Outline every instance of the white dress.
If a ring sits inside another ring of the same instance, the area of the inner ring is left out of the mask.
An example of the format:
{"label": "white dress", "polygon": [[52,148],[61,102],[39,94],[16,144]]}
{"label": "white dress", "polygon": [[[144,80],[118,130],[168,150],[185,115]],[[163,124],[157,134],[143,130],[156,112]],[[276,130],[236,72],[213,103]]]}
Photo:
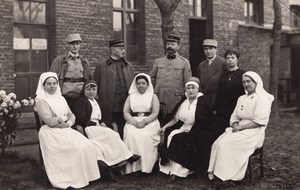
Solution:
{"label": "white dress", "polygon": [[[189,132],[191,129],[195,121],[195,113],[198,99],[196,98],[191,104],[187,98],[180,106],[175,116],[176,121],[177,121],[181,120],[184,124],[183,125],[180,129],[173,130],[168,137],[167,144],[167,146],[169,146],[174,135],[184,132]],[[188,169],[177,163],[169,159],[168,163],[164,164],[165,165],[160,165],[160,171],[166,174],[171,175],[173,174],[180,177],[187,177],[190,172]]]}
{"label": "white dress", "polygon": [[[126,174],[138,171],[141,171],[149,174],[152,170],[154,165],[158,158],[157,148],[160,141],[160,137],[158,133],[160,128],[160,124],[157,119],[147,124],[144,128],[140,129],[130,124],[126,123],[124,130],[124,141],[128,147],[133,153],[141,156],[140,160],[137,161],[131,164],[130,163],[126,164],[125,173]],[[151,106],[153,94],[152,93],[151,97],[142,95],[137,92],[129,95],[130,101],[130,107],[133,112],[151,112]],[[143,116],[137,117],[137,116],[133,118],[137,121],[141,121],[147,117]]]}
{"label": "white dress", "polygon": [[271,103],[266,97],[256,93],[251,95],[243,95],[238,99],[237,104],[233,113],[230,120],[231,125],[235,122],[241,122],[238,124],[242,125],[248,123],[252,121],[263,126],[261,127],[250,129],[246,129],[232,134],[232,128],[227,128],[226,130],[213,144],[210,158],[209,169],[208,167],[209,177],[212,179],[214,175],[224,181],[227,180],[240,180],[244,178],[245,174],[248,164],[248,158],[255,150],[263,145],[265,134],[265,129],[268,122],[270,113]]}
{"label": "white dress", "polygon": [[128,148],[125,143],[121,140],[120,135],[116,132],[109,128],[100,126],[99,125],[98,119],[101,120],[102,116],[100,108],[96,100],[93,101],[91,100],[88,101],[91,103],[92,108],[91,121],[97,122],[98,126],[90,126],[85,128],[85,131],[88,137],[94,144],[97,148],[98,160],[102,160],[103,161],[109,166],[111,166],[119,163],[126,160],[132,156],[133,156],[133,154]]}
{"label": "white dress", "polygon": [[[47,175],[52,185],[57,188],[62,188],[64,189],[70,186],[77,188],[83,187],[89,184],[89,182],[100,178],[100,174],[97,162],[97,152],[92,142],[78,132],[69,127],[67,128],[60,128],[50,127],[47,125],[43,125],[38,134],[39,139],[44,162]],[[49,106],[45,101],[40,100],[36,105],[36,109],[43,120],[50,123],[57,119],[57,118]],[[65,106],[61,104],[61,113],[64,113],[59,117],[65,118],[70,112],[65,101]]]}

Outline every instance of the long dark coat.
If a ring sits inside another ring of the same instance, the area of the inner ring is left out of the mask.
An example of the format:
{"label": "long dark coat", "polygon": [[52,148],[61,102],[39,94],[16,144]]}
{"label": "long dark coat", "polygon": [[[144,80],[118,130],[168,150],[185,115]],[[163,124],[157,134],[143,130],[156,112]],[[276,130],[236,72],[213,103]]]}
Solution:
{"label": "long dark coat", "polygon": [[215,100],[215,98],[217,91],[220,76],[226,69],[226,62],[224,59],[217,55],[213,62],[212,62],[210,66],[208,64],[208,60],[205,60],[200,63],[198,67],[198,77],[200,80],[200,85],[201,89],[200,91],[208,97],[210,98],[210,104],[213,105]]}
{"label": "long dark coat", "polygon": [[[94,75],[94,79],[97,83],[98,87],[99,102],[98,102],[102,110],[102,118],[104,122],[108,125],[110,125],[112,121],[113,106],[115,90],[116,81],[116,77],[117,73],[116,66],[113,62],[112,57],[108,58],[105,62],[99,63],[96,67]],[[127,93],[134,78],[134,74],[132,64],[123,59],[123,72],[127,89]]]}

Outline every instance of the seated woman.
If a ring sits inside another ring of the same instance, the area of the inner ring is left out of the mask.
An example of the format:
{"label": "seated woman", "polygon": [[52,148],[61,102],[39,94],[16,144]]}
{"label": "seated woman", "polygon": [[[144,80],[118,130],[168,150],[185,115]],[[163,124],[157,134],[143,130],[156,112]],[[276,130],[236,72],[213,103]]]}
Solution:
{"label": "seated woman", "polygon": [[39,139],[44,162],[47,175],[52,185],[57,188],[61,188],[65,189],[69,187],[80,188],[89,184],[89,182],[100,178],[100,174],[97,163],[97,152],[92,142],[75,130],[71,128],[75,121],[75,116],[70,110],[66,101],[62,96],[58,82],[57,74],[52,72],[47,72],[40,75],[36,95],[36,100],[35,109],[41,118],[46,123],[41,128],[38,134]]}
{"label": "seated woman", "polygon": [[[126,145],[121,139],[119,134],[111,129],[107,127],[105,123],[101,121],[102,117],[101,109],[95,98],[97,95],[98,86],[94,80],[90,80],[85,82],[83,86],[82,95],[75,103],[73,107],[73,111],[76,117],[76,124],[77,124],[84,128],[84,132],[91,141],[95,144],[102,154],[100,157],[108,166],[112,166],[118,164],[124,163],[123,161],[133,162],[138,160],[141,156],[135,155],[128,149]],[[113,178],[111,172],[108,174]],[[101,172],[102,176],[105,175]],[[107,168],[110,169],[110,167]]]}
{"label": "seated woman", "polygon": [[244,74],[242,79],[244,88],[247,95],[243,95],[238,99],[237,104],[230,118],[230,127],[213,143],[208,170],[210,179],[216,177],[222,181],[231,180],[235,181],[243,179],[248,165],[249,156],[254,152],[256,148],[262,147],[265,135],[265,130],[268,123],[271,109],[271,105],[274,98],[273,96],[265,91],[263,87],[263,83],[259,75],[253,71],[249,71]]}
{"label": "seated woman", "polygon": [[209,122],[213,120],[213,115],[211,111],[209,106],[208,101],[199,90],[200,80],[196,77],[192,77],[188,79],[185,85],[185,93],[186,97],[180,102],[178,104],[173,112],[175,114],[172,120],[162,127],[160,131],[161,135],[164,135],[166,129],[174,126],[181,120],[183,124],[179,129],[173,130],[167,138],[167,148],[164,152],[160,152],[162,156],[160,164],[160,171],[166,174],[170,174],[170,181],[175,181],[176,176],[181,177],[187,177],[190,172],[188,168],[184,167],[189,161],[188,151],[189,147],[189,133],[193,126],[195,122],[195,113],[200,115],[199,121],[201,121],[201,126],[207,126]]}
{"label": "seated woman", "polygon": [[129,90],[129,94],[124,105],[124,117],[126,121],[126,124],[124,128],[124,141],[132,152],[136,154],[141,155],[141,159],[134,163],[129,163],[126,165],[125,172],[127,174],[134,172],[140,171],[146,173],[150,173],[152,170],[154,165],[158,158],[157,148],[160,141],[160,137],[158,133],[160,126],[159,122],[157,118],[159,111],[159,101],[157,97],[154,93],[153,87],[151,82],[151,78],[146,74],[140,72],[134,79]]}
{"label": "seated woman", "polygon": [[219,80],[219,83],[213,112],[215,116],[207,125],[203,125],[203,120],[202,113],[198,111],[196,114],[195,119],[196,121],[189,134],[189,141],[191,149],[187,149],[189,157],[188,162],[181,164],[191,170],[195,171],[200,177],[207,178],[207,169],[209,164],[209,160],[211,151],[211,147],[214,142],[225,130],[229,125],[230,117],[236,105],[237,100],[240,96],[245,94],[242,82],[242,75],[246,72],[238,68],[238,63],[240,55],[239,51],[235,49],[230,48],[225,51],[224,57],[226,61],[227,70],[222,73]]}

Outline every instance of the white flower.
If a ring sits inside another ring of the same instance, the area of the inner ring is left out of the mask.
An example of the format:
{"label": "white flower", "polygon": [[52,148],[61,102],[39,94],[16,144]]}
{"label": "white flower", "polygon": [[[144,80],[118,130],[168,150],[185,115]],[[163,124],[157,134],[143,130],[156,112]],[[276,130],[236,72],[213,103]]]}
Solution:
{"label": "white flower", "polygon": [[3,108],[3,112],[7,114],[8,113],[8,109],[7,108]]}
{"label": "white flower", "polygon": [[17,103],[14,103],[13,106],[14,109],[16,109],[20,107],[21,106]]}
{"label": "white flower", "polygon": [[2,108],[6,108],[7,107],[7,103],[6,102],[2,102],[1,106]]}
{"label": "white flower", "polygon": [[4,102],[6,102],[10,101],[11,98],[7,95],[5,95],[5,97],[3,99]]}
{"label": "white flower", "polygon": [[8,106],[12,106],[14,104],[13,100],[10,100],[6,103],[8,103]]}
{"label": "white flower", "polygon": [[6,92],[4,90],[0,90],[0,96],[6,95]]}
{"label": "white flower", "polygon": [[28,106],[29,105],[29,101],[25,99],[24,99],[20,102],[24,104],[24,106]]}
{"label": "white flower", "polygon": [[29,99],[29,105],[32,106],[36,103],[35,102],[34,99]]}
{"label": "white flower", "polygon": [[9,96],[9,97],[13,99],[16,99],[16,94],[15,93],[11,93],[7,95]]}

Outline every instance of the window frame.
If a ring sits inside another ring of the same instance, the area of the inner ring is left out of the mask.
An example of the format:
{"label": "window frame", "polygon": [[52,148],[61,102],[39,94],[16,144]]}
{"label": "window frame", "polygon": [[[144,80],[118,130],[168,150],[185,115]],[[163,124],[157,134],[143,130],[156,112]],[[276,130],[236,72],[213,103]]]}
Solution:
{"label": "window frame", "polygon": [[[192,4],[190,4],[190,0],[188,3],[189,7],[189,17],[191,18],[202,19],[206,19],[207,17],[207,13],[206,8],[207,4],[206,0],[191,0],[192,2]],[[197,14],[198,10],[197,12],[198,1],[200,1],[201,13],[200,17],[199,15],[198,17]],[[190,6],[192,6],[193,15],[190,15]]]}
{"label": "window frame", "polygon": [[[132,64],[137,65],[139,64],[140,60],[140,39],[139,32],[140,34],[140,21],[139,17],[141,4],[140,0],[137,0],[135,1],[137,4],[135,8],[128,8],[126,2],[129,0],[121,0],[121,7],[114,7],[112,1],[113,13],[117,12],[121,13],[121,25],[122,29],[121,34],[122,35],[121,37],[124,42],[126,51],[126,56],[129,55],[130,48],[127,47],[130,46],[127,42],[127,37],[126,32],[127,34],[126,18],[127,14],[137,14],[135,15],[136,21],[136,33],[137,31],[136,40],[136,44],[133,46],[136,46],[136,59],[135,61],[129,60]],[[114,27],[113,30],[114,32]]]}
{"label": "window frame", "polygon": [[[291,11],[290,15],[291,21],[290,19],[291,25],[290,23],[291,28],[295,29],[299,29],[300,27],[300,6],[298,5],[291,5],[290,8]],[[295,21],[297,22],[297,26],[295,26]]]}
{"label": "window frame", "polygon": [[32,51],[46,51],[46,58],[47,62],[45,63],[46,65],[46,70],[50,69],[49,68],[49,46],[50,48],[49,39],[49,35],[51,23],[50,22],[50,6],[51,0],[15,0],[19,2],[20,2],[37,3],[45,3],[46,8],[45,11],[45,23],[35,23],[31,21],[31,9],[29,9],[29,21],[27,22],[14,21],[14,23],[13,27],[28,28],[30,34],[32,30],[37,29],[42,29],[46,30],[46,34],[47,44],[47,49],[43,50],[34,50],[32,46],[32,42],[33,36],[31,35],[30,37],[29,48],[28,50],[16,49],[15,50],[13,46],[13,51],[28,51],[29,53],[29,58],[28,56],[29,62],[29,70],[27,71],[16,71],[16,70],[13,72],[22,73],[39,73],[39,71],[33,71],[33,56]]}
{"label": "window frame", "polygon": [[[263,25],[264,23],[264,4],[263,0],[244,0],[244,21],[248,24],[259,25]],[[255,10],[256,10],[254,18],[256,20],[253,20],[249,17],[251,17],[249,13],[250,13],[250,3],[252,3],[254,8],[252,9]],[[245,10],[245,3],[246,5],[246,9],[248,10]],[[245,13],[246,11],[246,15],[245,17]]]}

